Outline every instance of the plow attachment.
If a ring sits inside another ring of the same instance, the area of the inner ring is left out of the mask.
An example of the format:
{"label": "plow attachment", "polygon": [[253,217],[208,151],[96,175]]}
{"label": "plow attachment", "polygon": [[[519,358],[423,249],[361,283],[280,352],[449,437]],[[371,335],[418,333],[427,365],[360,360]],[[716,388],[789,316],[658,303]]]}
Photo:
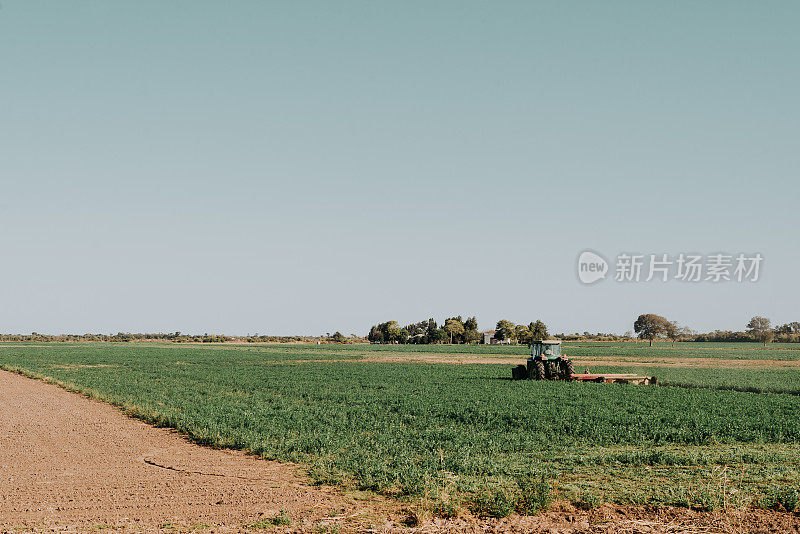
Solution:
{"label": "plow attachment", "polygon": [[570,378],[573,380],[586,381],[602,383],[618,383],[644,385],[657,385],[657,377],[638,376],[634,374],[575,374]]}
{"label": "plow attachment", "polygon": [[512,369],[512,378],[515,380],[523,380],[532,379],[539,380],[543,379],[552,380],[575,381],[603,383],[635,384],[638,385],[657,385],[657,377],[653,376],[640,376],[635,374],[623,373],[579,373],[569,372],[572,366],[567,366],[567,373],[543,373],[537,372],[535,364],[531,366],[519,365]]}

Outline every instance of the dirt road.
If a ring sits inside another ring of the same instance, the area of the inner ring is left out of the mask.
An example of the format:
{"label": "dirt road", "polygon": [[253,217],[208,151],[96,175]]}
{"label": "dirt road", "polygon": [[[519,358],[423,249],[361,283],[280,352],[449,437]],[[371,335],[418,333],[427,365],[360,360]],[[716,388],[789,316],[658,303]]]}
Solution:
{"label": "dirt road", "polygon": [[263,522],[285,510],[295,526],[324,524],[324,517],[350,515],[353,507],[334,493],[309,486],[291,465],[265,461],[238,452],[214,450],[191,444],[170,430],[154,428],[142,422],[128,418],[112,406],[88,399],[43,382],[0,370],[0,530],[24,527],[86,531],[105,527],[140,531],[173,525],[185,528],[222,525],[217,531],[237,531],[249,524]]}

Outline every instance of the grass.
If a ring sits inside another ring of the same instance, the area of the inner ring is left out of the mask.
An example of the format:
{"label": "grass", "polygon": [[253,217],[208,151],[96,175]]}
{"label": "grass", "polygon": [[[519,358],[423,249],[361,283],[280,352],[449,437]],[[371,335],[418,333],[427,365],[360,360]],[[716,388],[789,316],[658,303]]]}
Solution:
{"label": "grass", "polygon": [[641,366],[591,366],[591,372],[609,372],[632,373],[650,376],[657,376],[661,385],[691,389],[703,389],[721,391],[734,391],[754,393],[768,393],[800,395],[800,367],[787,369],[771,367],[757,368],[696,368]]}
{"label": "grass", "polygon": [[287,512],[282,509],[278,514],[272,517],[264,518],[246,525],[246,527],[253,529],[268,529],[275,526],[289,526],[292,522]]}
{"label": "grass", "polygon": [[[314,480],[411,499],[446,494],[485,515],[543,509],[553,497],[590,505],[602,501],[641,504],[680,504],[704,509],[751,501],[792,504],[792,483],[800,478],[800,386],[800,370],[614,367],[602,370],[657,374],[665,387],[639,387],[610,384],[510,381],[510,366],[490,364],[453,365],[364,361],[387,351],[399,354],[411,352],[497,354],[524,353],[524,347],[431,347],[296,345],[233,346],[81,343],[0,345],[0,366],[52,381],[116,405],[149,422],[178,429],[201,444],[249,450],[266,458],[306,463]],[[652,352],[682,355],[698,349],[656,347]],[[649,352],[645,347],[603,346],[601,350]],[[752,348],[713,349],[719,352],[764,353]],[[567,346],[570,355],[590,347]]]}
{"label": "grass", "polygon": [[765,346],[759,343],[696,343],[690,342],[676,343],[674,347],[669,343],[655,343],[651,349],[647,343],[634,342],[630,343],[606,343],[574,342],[565,344],[565,351],[573,358],[587,357],[600,358],[606,357],[621,358],[666,358],[671,359],[692,358],[738,360],[759,360],[796,361],[800,360],[800,344],[784,343],[776,343]]}

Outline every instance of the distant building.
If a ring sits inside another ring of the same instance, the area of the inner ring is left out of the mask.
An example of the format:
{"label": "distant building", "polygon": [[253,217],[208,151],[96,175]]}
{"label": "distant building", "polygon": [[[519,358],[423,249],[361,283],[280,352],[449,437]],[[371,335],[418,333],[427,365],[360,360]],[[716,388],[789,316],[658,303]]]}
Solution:
{"label": "distant building", "polygon": [[481,344],[496,344],[507,345],[512,343],[512,339],[505,339],[499,340],[495,338],[496,330],[490,330],[482,332]]}

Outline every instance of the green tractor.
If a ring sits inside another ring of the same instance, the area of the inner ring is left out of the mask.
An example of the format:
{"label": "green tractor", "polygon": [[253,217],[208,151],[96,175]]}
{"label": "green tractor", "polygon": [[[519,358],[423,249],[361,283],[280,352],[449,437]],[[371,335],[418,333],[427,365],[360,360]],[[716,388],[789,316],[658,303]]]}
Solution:
{"label": "green tractor", "polygon": [[527,365],[518,365],[512,368],[512,379],[517,380],[561,380],[579,382],[654,385],[658,384],[656,376],[639,376],[628,373],[613,373],[591,374],[587,368],[586,373],[576,374],[573,361],[561,353],[561,340],[534,341],[531,347],[531,355],[527,361]]}
{"label": "green tractor", "polygon": [[573,361],[561,354],[561,340],[556,340],[534,341],[531,346],[531,355],[527,361],[527,367],[521,364],[512,370],[514,379],[557,380],[571,380],[575,373]]}

